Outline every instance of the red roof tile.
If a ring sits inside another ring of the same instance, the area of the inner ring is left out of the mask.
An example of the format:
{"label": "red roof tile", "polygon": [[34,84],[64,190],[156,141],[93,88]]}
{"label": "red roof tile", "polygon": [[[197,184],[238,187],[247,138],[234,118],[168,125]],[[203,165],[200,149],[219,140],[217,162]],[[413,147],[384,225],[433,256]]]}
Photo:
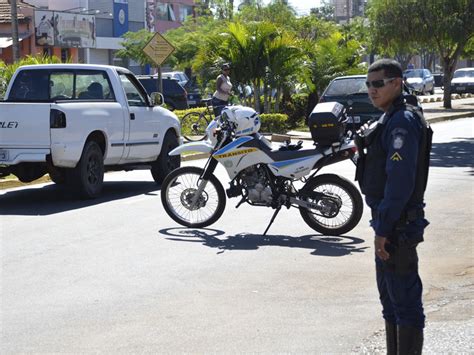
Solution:
{"label": "red roof tile", "polygon": [[[8,0],[0,0],[0,23],[11,23],[11,8],[10,1]],[[17,1],[17,7],[28,8],[33,8],[35,7],[25,2],[18,0]],[[20,21],[24,21],[26,17],[19,10],[18,12],[18,20]]]}

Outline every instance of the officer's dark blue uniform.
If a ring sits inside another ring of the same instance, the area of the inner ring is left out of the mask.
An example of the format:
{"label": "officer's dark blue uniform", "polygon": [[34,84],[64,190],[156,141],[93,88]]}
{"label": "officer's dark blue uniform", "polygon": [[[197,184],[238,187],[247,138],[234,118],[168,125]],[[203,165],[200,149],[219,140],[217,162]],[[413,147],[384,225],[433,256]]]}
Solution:
{"label": "officer's dark blue uniform", "polygon": [[423,195],[426,184],[429,161],[429,148],[431,136],[427,137],[427,125],[422,116],[407,108],[414,108],[406,105],[404,98],[401,94],[393,103],[391,108],[375,123],[361,132],[358,144],[362,157],[361,162],[358,166],[357,177],[368,204],[372,211],[371,225],[376,235],[388,238],[390,244],[385,246],[391,257],[385,261],[376,256],[376,266],[377,284],[383,309],[383,318],[390,324],[397,326],[423,329],[425,319],[422,303],[422,283],[418,273],[418,259],[416,251],[417,244],[423,240],[423,230],[429,223],[424,217],[423,206]]}

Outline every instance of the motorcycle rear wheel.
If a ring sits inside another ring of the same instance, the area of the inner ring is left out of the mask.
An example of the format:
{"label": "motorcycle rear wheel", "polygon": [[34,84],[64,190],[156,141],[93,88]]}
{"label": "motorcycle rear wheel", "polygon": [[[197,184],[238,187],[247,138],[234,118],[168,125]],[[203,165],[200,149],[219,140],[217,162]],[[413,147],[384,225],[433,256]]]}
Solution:
{"label": "motorcycle rear wheel", "polygon": [[[301,195],[307,195],[313,192],[325,193],[333,199],[325,199],[315,200],[307,198],[305,200],[317,204],[322,207],[328,207],[328,211],[325,215],[323,212],[299,206],[300,213],[305,222],[313,229],[324,235],[340,235],[350,232],[359,222],[363,212],[363,202],[359,190],[348,180],[335,174],[323,174],[310,179],[303,187],[301,191]],[[340,206],[329,206],[327,205],[333,203],[334,199],[338,200]]]}
{"label": "motorcycle rear wheel", "polygon": [[196,167],[181,167],[168,174],[164,180],[161,187],[161,200],[164,208],[167,213],[173,220],[182,225],[188,227],[202,228],[211,225],[219,219],[224,211],[226,203],[226,198],[223,186],[215,176],[211,175],[200,195],[196,197],[199,187],[204,181],[200,178],[204,171],[203,169]]}

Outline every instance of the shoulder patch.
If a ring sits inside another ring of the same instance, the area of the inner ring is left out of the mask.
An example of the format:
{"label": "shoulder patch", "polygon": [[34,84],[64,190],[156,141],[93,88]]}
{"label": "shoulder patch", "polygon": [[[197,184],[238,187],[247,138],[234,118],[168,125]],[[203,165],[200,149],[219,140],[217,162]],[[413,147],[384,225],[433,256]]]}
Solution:
{"label": "shoulder patch", "polygon": [[400,128],[396,128],[391,131],[392,138],[392,145],[394,149],[398,150],[402,148],[404,144],[406,134],[408,133],[406,129]]}
{"label": "shoulder patch", "polygon": [[397,150],[402,148],[404,143],[404,137],[400,135],[396,136],[395,136],[393,140],[393,148]]}
{"label": "shoulder patch", "polygon": [[403,160],[401,156],[398,152],[396,152],[391,156],[390,160],[395,161],[399,161]]}

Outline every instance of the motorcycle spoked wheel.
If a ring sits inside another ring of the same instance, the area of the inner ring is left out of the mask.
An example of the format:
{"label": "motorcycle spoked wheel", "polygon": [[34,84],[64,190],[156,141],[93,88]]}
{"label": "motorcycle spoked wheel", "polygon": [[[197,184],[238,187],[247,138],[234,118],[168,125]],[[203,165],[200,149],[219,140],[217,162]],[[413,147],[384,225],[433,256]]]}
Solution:
{"label": "motorcycle spoked wheel", "polygon": [[308,194],[312,192],[317,192],[327,194],[330,198],[326,199],[314,200],[308,198],[306,199],[326,209],[323,211],[319,211],[299,206],[300,213],[305,222],[313,229],[324,235],[342,235],[352,230],[360,221],[363,211],[363,202],[359,190],[348,180],[335,174],[323,174],[310,179],[303,187],[300,191],[302,195]]}
{"label": "motorcycle spoked wheel", "polygon": [[216,177],[212,175],[197,200],[196,204],[192,207],[192,202],[196,195],[199,185],[201,181],[200,177],[203,173],[203,169],[196,167],[181,167],[168,174],[164,180],[161,187],[161,198],[164,209],[173,220],[182,225],[188,227],[202,228],[210,225],[219,219],[224,211],[226,203],[226,198],[224,189],[222,185]]}

